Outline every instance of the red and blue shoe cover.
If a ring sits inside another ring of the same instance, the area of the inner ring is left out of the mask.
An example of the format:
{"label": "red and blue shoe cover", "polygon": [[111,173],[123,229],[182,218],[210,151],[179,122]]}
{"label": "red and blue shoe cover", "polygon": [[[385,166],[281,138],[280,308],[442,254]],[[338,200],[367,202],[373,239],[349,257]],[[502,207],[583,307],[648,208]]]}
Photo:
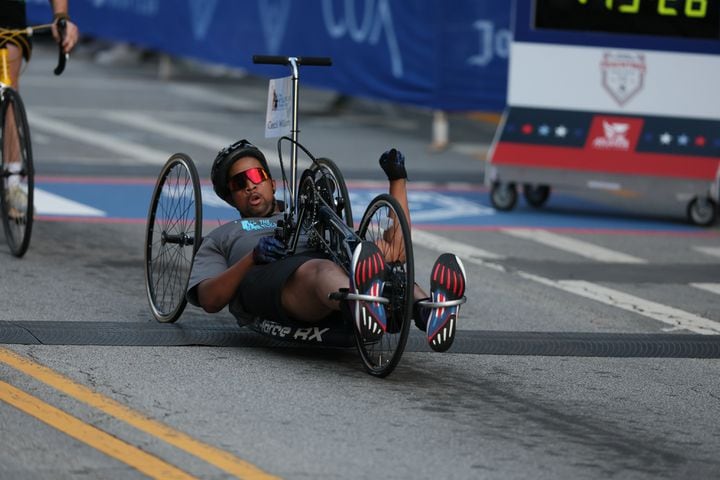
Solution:
{"label": "red and blue shoe cover", "polygon": [[[464,295],[466,278],[464,267],[460,259],[453,254],[445,253],[438,258],[433,267],[431,277],[431,301],[438,303],[461,299]],[[429,345],[434,351],[443,352],[450,348],[454,339],[457,326],[457,321],[460,305],[446,307],[436,307],[427,309],[429,314],[427,322],[426,332]]]}
{"label": "red and blue shoe cover", "polygon": [[[363,242],[356,247],[353,254],[350,286],[351,292],[379,297],[382,293],[385,281],[385,262],[382,254],[378,247],[372,242]],[[355,323],[362,337],[367,339],[379,337],[387,330],[387,319],[385,309],[381,303],[369,301],[356,301],[353,312]]]}

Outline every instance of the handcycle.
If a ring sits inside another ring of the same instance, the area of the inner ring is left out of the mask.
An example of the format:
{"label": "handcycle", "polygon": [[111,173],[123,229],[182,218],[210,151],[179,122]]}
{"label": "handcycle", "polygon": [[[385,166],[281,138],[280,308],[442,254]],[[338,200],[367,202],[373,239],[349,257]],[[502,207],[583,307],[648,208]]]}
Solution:
{"label": "handcycle", "polygon": [[[329,296],[341,302],[373,301],[382,304],[387,318],[387,329],[381,334],[367,337],[360,333],[347,314],[315,324],[252,317],[248,326],[256,332],[283,340],[339,347],[356,347],[367,372],[374,376],[383,377],[391,373],[400,360],[407,341],[413,306],[414,265],[410,226],[402,206],[395,198],[387,194],[379,194],[369,203],[355,231],[350,198],[342,173],[333,161],[327,158],[317,158],[298,141],[298,98],[299,66],[330,66],[330,58],[316,57],[253,56],[253,61],[258,64],[290,66],[293,90],[291,135],[278,139],[278,149],[285,192],[289,199],[286,203],[283,218],[275,232],[286,242],[291,255],[303,241],[343,268],[349,277],[354,249],[362,241],[385,244],[386,277],[383,290],[378,296],[360,294],[343,289]],[[145,239],[145,277],[146,291],[153,316],[160,322],[174,322],[180,317],[186,305],[185,295],[194,256],[202,240],[202,203],[199,177],[193,161],[188,155],[178,153],[171,156],[161,170],[150,202]],[[312,162],[297,181],[298,149]],[[283,160],[283,147],[286,143],[290,150],[290,181],[287,177]],[[465,298],[443,303],[426,302],[429,307],[453,306],[463,302]]]}
{"label": "handcycle", "polygon": [[[12,84],[9,73],[9,51],[6,44],[17,40],[24,41],[23,35],[31,36],[37,33],[49,31],[53,24],[47,24],[18,29],[0,29],[0,126],[2,149],[0,192],[0,211],[5,234],[11,253],[17,257],[23,257],[29,246],[32,230],[34,214],[34,170],[30,132],[25,108],[19,93]],[[18,209],[9,199],[13,189],[20,189],[26,198],[26,206],[24,210]],[[55,75],[60,75],[64,70],[68,56],[62,51],[62,39],[58,46],[59,50],[58,63],[54,71]],[[62,19],[56,23],[61,38],[65,37],[66,20]]]}

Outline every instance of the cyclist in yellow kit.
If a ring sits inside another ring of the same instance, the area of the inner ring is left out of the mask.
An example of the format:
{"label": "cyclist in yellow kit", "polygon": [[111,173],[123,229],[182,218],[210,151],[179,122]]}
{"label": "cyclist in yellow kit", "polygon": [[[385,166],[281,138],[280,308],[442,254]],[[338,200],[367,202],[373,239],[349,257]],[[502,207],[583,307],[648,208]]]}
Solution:
{"label": "cyclist in yellow kit", "polygon": [[[0,41],[7,49],[7,70],[0,77],[3,82],[7,82],[17,90],[19,86],[19,80],[23,58],[29,62],[33,45],[26,35],[7,37],[0,34]],[[0,29],[22,29],[27,27],[25,0],[0,0]],[[68,0],[50,0],[54,16],[53,24],[64,18],[67,23],[66,33],[62,43],[63,51],[68,54],[77,43],[79,36],[78,28],[70,19],[68,15]],[[11,212],[15,211],[16,215],[23,215],[27,208],[27,197],[23,189],[18,185],[11,185],[16,176],[12,176],[8,179],[9,187],[6,194],[8,202],[12,207]],[[20,161],[11,159],[19,156],[19,146],[16,138],[4,138],[3,143],[3,152],[10,160],[7,167],[11,171],[20,172]],[[57,28],[53,26],[53,35],[56,41],[60,41]],[[15,122],[11,109],[5,122]],[[12,127],[9,131],[16,131]]]}

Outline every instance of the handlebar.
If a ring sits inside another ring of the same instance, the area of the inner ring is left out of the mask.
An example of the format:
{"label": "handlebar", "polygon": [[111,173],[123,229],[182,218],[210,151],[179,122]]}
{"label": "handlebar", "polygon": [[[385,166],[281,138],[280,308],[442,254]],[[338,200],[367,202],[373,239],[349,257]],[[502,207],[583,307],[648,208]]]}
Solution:
{"label": "handlebar", "polygon": [[253,55],[253,63],[258,64],[290,65],[290,58],[295,58],[296,64],[310,66],[332,66],[332,59],[329,57],[290,57],[284,56],[262,55]]}
{"label": "handlebar", "polygon": [[65,68],[67,59],[69,55],[64,52],[62,45],[66,35],[67,23],[66,19],[62,18],[57,21],[57,25],[58,33],[60,37],[60,41],[58,45],[58,63],[54,70],[54,74],[58,75],[62,74]]}
{"label": "handlebar", "polygon": [[[57,21],[56,25],[60,39],[58,43],[58,63],[54,70],[54,74],[58,75],[62,74],[65,68],[69,55],[64,52],[62,44],[66,36],[67,28],[67,21],[64,17]],[[53,24],[42,24],[44,25],[29,26],[22,29],[0,29],[2,32],[11,36],[16,35],[24,34],[31,37],[37,34],[42,34],[51,31]]]}

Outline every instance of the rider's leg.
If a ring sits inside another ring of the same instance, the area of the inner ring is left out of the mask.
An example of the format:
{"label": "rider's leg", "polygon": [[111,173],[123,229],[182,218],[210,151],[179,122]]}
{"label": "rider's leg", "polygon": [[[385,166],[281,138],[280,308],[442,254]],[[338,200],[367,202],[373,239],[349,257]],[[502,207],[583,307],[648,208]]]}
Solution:
{"label": "rider's leg", "polygon": [[299,320],[310,322],[322,320],[334,311],[340,310],[339,302],[328,298],[329,294],[337,291],[341,288],[347,288],[350,280],[344,270],[330,260],[322,259],[310,259],[297,268],[284,285],[281,295],[282,306],[288,315]]}
{"label": "rider's leg", "polygon": [[[7,109],[7,113],[4,121],[8,127],[3,138],[3,157],[7,160],[6,168],[10,174],[7,178],[7,184],[8,188],[6,191],[7,200],[10,205],[10,215],[14,217],[23,215],[27,207],[27,197],[25,192],[20,187],[20,178],[19,174],[21,170],[20,146],[16,126],[16,121],[13,109]],[[18,86],[20,71],[22,63],[22,52],[18,47],[12,44],[8,44],[8,67],[11,83],[17,91]]]}
{"label": "rider's leg", "polygon": [[13,44],[9,43],[6,46],[8,50],[8,66],[12,85],[17,91],[19,88],[19,81],[20,71],[22,64],[22,52],[20,48]]}
{"label": "rider's leg", "polygon": [[[3,139],[3,152],[4,158],[9,159],[9,162],[19,162],[19,144],[15,122],[14,111],[8,108],[6,117],[4,120],[10,128],[5,129],[6,135]],[[18,88],[19,74],[22,62],[22,55],[21,50],[15,45],[9,43],[6,47],[8,51],[8,69],[11,82],[16,91]],[[12,180],[11,176],[8,180]]]}

